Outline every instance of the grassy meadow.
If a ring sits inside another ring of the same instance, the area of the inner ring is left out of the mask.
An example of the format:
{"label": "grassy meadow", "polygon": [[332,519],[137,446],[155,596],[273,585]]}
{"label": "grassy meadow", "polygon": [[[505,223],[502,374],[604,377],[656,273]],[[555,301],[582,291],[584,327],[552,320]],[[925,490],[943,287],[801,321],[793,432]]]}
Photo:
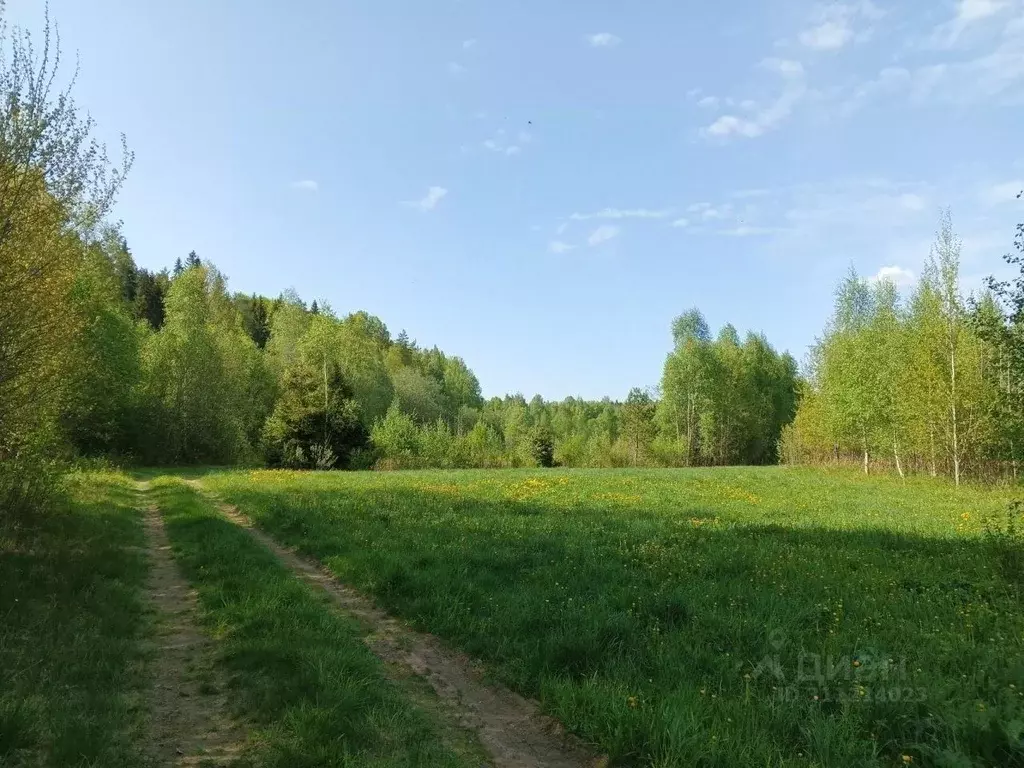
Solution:
{"label": "grassy meadow", "polygon": [[384,607],[485,662],[490,675],[541,701],[546,710],[621,765],[778,766],[1024,766],[1024,615],[1021,600],[1022,575],[1009,538],[986,535],[986,525],[1005,523],[1009,490],[960,488],[929,479],[907,480],[788,468],[736,468],[708,470],[549,470],[374,473],[210,472],[202,484],[239,508],[278,540],[322,560],[339,578],[369,593]]}

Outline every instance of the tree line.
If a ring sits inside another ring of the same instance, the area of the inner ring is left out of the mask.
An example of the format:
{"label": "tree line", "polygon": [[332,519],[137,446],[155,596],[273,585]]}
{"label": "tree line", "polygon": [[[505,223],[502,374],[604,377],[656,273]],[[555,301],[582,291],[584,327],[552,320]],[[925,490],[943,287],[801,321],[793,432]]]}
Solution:
{"label": "tree line", "polygon": [[852,271],[837,289],[834,313],[824,333],[812,349],[795,420],[783,430],[781,453],[791,463],[857,463],[865,473],[880,469],[950,476],[958,484],[966,475],[983,478],[1016,476],[1024,447],[1024,230],[1018,225],[1014,253],[1005,257],[1008,264],[1021,269],[1019,277],[1005,282],[989,278],[984,289],[964,297],[960,279],[961,242],[946,211],[920,279],[905,298],[890,281],[870,283]]}

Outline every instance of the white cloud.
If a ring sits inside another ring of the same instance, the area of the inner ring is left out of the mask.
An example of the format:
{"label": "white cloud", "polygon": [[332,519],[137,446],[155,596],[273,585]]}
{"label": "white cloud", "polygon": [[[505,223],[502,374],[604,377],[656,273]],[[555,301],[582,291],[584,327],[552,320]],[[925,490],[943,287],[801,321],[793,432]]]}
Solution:
{"label": "white cloud", "polygon": [[959,44],[963,35],[969,28],[980,25],[980,23],[997,15],[1010,6],[1009,0],[958,0],[956,7],[956,14],[950,19],[940,24],[935,27],[927,44],[935,48],[952,48]]}
{"label": "white cloud", "polygon": [[447,64],[448,73],[455,77],[460,76],[466,73],[467,69],[463,66],[456,62],[452,61]]}
{"label": "white cloud", "polygon": [[910,211],[920,211],[924,210],[926,204],[924,199],[918,195],[910,193],[904,193],[899,196],[898,201],[902,207]]}
{"label": "white cloud", "polygon": [[592,47],[613,47],[621,44],[621,39],[617,36],[611,33],[605,32],[587,35],[587,40]]}
{"label": "white cloud", "polygon": [[526,144],[531,142],[533,138],[532,134],[527,131],[520,131],[518,135],[518,141],[522,144]]}
{"label": "white cloud", "polygon": [[1016,202],[1020,193],[1024,190],[1024,180],[1019,179],[993,185],[982,191],[982,196],[983,202],[989,206],[993,206],[1011,202]]}
{"label": "white cloud", "polygon": [[511,145],[505,149],[505,154],[510,156],[518,154],[521,152],[521,148],[515,145]]}
{"label": "white cloud", "polygon": [[606,208],[600,211],[592,213],[574,213],[570,215],[570,219],[578,221],[596,219],[625,219],[629,218],[648,219],[655,219],[666,218],[673,213],[669,210],[633,209]]}
{"label": "white cloud", "polygon": [[317,192],[319,189],[319,184],[314,180],[301,180],[293,182],[289,185],[292,189],[297,190],[311,192]]}
{"label": "white cloud", "polygon": [[741,224],[733,228],[720,231],[720,234],[733,237],[746,237],[773,234],[780,232],[780,228],[747,225]]}
{"label": "white cloud", "polygon": [[799,62],[780,59],[768,59],[762,62],[761,66],[777,73],[784,79],[783,91],[772,103],[749,118],[743,118],[732,115],[723,115],[702,131],[704,135],[716,138],[726,138],[734,135],[747,138],[755,138],[780,126],[789,116],[795,107],[806,94],[806,86],[803,67]]}
{"label": "white cloud", "polygon": [[806,30],[800,34],[800,41],[807,47],[819,50],[836,50],[845,46],[853,37],[853,31],[846,19],[825,21],[819,25]]}
{"label": "white cloud", "polygon": [[620,231],[618,227],[610,225],[602,225],[593,231],[588,238],[587,241],[590,246],[595,246],[613,239],[619,235]]}
{"label": "white cloud", "polygon": [[688,206],[687,212],[693,214],[701,219],[705,221],[726,219],[732,217],[733,213],[733,206],[729,202],[721,206],[715,206],[707,202],[699,202]]}
{"label": "white cloud", "polygon": [[690,221],[686,218],[678,218],[672,222],[671,226],[679,228],[684,228],[689,226]]}
{"label": "white cloud", "polygon": [[438,204],[449,192],[446,188],[438,186],[431,186],[428,190],[427,194],[421,199],[416,201],[407,201],[405,204],[425,212],[433,210]]}
{"label": "white cloud", "polygon": [[1009,4],[1004,0],[962,0],[958,3],[956,20],[963,23],[969,23],[987,18],[996,14],[1003,10]]}
{"label": "white cloud", "polygon": [[483,142],[483,146],[487,149],[495,152],[502,151],[501,147],[497,141],[493,139],[488,139]]}
{"label": "white cloud", "polygon": [[894,265],[882,267],[870,280],[877,283],[885,281],[891,283],[898,288],[904,288],[913,286],[916,279],[914,273],[910,270],[899,266]]}
{"label": "white cloud", "polygon": [[869,0],[860,0],[860,2],[835,2],[820,6],[812,13],[811,26],[799,34],[800,41],[805,47],[822,51],[834,51],[842,48],[852,41],[865,39],[871,33],[869,28],[858,33],[856,27],[861,26],[867,21],[877,20],[885,14]]}
{"label": "white cloud", "polygon": [[711,108],[713,109],[718,108],[720,101],[717,97],[713,96],[707,96],[697,101],[697,106],[705,108]]}
{"label": "white cloud", "polygon": [[[932,62],[913,67],[887,67],[873,80],[860,83],[844,97],[843,111],[848,114],[863,106],[870,99],[884,97],[903,100],[908,96],[912,104],[949,104],[963,106],[984,102],[990,105],[1018,105],[1024,96],[1024,14],[1011,23],[987,26],[973,42],[969,52],[953,60]],[[939,47],[949,48],[949,25],[944,25],[941,34],[948,44],[938,43]]]}
{"label": "white cloud", "polygon": [[478,41],[474,38],[463,40],[462,47],[464,50],[468,50],[476,46]]}
{"label": "white cloud", "polygon": [[562,254],[573,250],[577,247],[559,240],[556,240],[549,242],[548,247],[549,252],[556,254]]}

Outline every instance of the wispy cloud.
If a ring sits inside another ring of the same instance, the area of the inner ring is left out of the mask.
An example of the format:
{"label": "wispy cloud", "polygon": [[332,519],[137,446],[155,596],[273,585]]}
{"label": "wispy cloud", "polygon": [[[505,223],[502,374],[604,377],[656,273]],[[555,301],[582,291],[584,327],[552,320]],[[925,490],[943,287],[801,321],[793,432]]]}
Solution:
{"label": "wispy cloud", "polygon": [[489,151],[510,156],[517,155],[522,152],[522,146],[520,144],[526,144],[532,141],[532,136],[528,133],[524,131],[519,133],[519,144],[513,143],[508,140],[506,129],[499,129],[492,137],[482,142],[482,146]]}
{"label": "wispy cloud", "polygon": [[719,220],[727,219],[732,217],[734,212],[732,203],[726,203],[720,206],[716,206],[708,202],[699,202],[691,205],[687,208],[687,212],[704,221]]}
{"label": "wispy cloud", "polygon": [[616,238],[620,233],[620,228],[612,225],[602,225],[595,229],[590,235],[587,240],[588,244],[593,247]]}
{"label": "wispy cloud", "polygon": [[719,234],[731,237],[744,237],[761,236],[780,233],[784,229],[776,227],[769,227],[742,224],[728,229],[720,230]]}
{"label": "wispy cloud", "polygon": [[670,217],[673,211],[666,209],[659,210],[643,209],[628,209],[606,208],[603,210],[591,213],[574,213],[570,215],[569,219],[579,221],[597,219],[626,219],[630,218],[643,219],[658,219]]}
{"label": "wispy cloud", "polygon": [[688,227],[690,223],[689,219],[685,218],[679,218],[674,220],[671,224],[671,226],[679,228],[683,228]]}
{"label": "wispy cloud", "polygon": [[821,51],[835,51],[843,48],[852,41],[866,39],[870,32],[869,28],[865,26],[866,22],[878,20],[885,14],[869,0],[859,0],[859,2],[835,2],[817,7],[811,17],[810,26],[802,31],[799,36],[800,42],[806,47]]}
{"label": "wispy cloud", "polygon": [[969,23],[990,17],[1002,11],[1009,3],[1005,0],[959,0],[956,17],[958,21]]}
{"label": "wispy cloud", "polygon": [[697,106],[704,108],[710,108],[714,109],[718,108],[720,101],[718,97],[712,96],[706,96],[697,101]]}
{"label": "wispy cloud", "polygon": [[465,51],[475,47],[478,42],[476,38],[469,38],[471,39],[463,40],[462,47]]}
{"label": "wispy cloud", "polygon": [[949,104],[963,106],[985,102],[991,105],[1017,105],[1024,97],[1024,14],[1006,24],[990,24],[973,36],[971,45],[954,58],[943,58],[909,67],[885,67],[875,78],[860,83],[843,96],[842,111],[847,114],[857,111],[871,100],[886,98],[904,100],[908,98],[912,104]]}
{"label": "wispy cloud", "polygon": [[836,50],[845,46],[853,37],[853,31],[846,19],[839,19],[827,21],[806,30],[800,34],[800,41],[807,47],[819,50]]}
{"label": "wispy cloud", "polygon": [[446,188],[438,186],[431,186],[424,197],[419,200],[406,202],[403,204],[416,208],[421,211],[426,212],[433,210],[438,204],[449,192]]}
{"label": "wispy cloud", "polygon": [[467,71],[465,67],[457,62],[451,60],[447,65],[447,69],[450,75],[457,77],[464,75]]}
{"label": "wispy cloud", "polygon": [[1012,6],[1010,0],[958,0],[954,15],[950,18],[934,27],[930,37],[926,43],[926,47],[945,49],[962,46],[963,38],[970,36],[965,34],[977,27],[982,27],[984,22],[1000,14]]}
{"label": "wispy cloud", "polygon": [[556,254],[562,254],[574,250],[577,246],[566,243],[560,240],[556,240],[549,242],[548,247],[549,252]]}
{"label": "wispy cloud", "polygon": [[319,189],[319,185],[317,181],[309,179],[305,180],[293,181],[289,186],[295,190],[310,192],[317,192]]}
{"label": "wispy cloud", "polygon": [[883,266],[875,275],[870,278],[875,283],[887,282],[891,283],[898,288],[904,288],[914,286],[916,279],[915,275],[911,270],[895,265],[890,266]]}
{"label": "wispy cloud", "polygon": [[732,136],[755,138],[780,126],[790,115],[795,107],[807,92],[804,69],[799,62],[780,59],[768,59],[761,63],[762,67],[774,72],[782,77],[784,83],[782,92],[772,103],[749,118],[732,115],[723,115],[702,131],[705,136],[722,139]]}
{"label": "wispy cloud", "polygon": [[989,206],[993,206],[1011,202],[1016,202],[1024,187],[1024,180],[1017,179],[1011,181],[995,184],[984,189],[981,196],[984,203]]}
{"label": "wispy cloud", "polygon": [[588,35],[587,40],[592,47],[614,47],[619,45],[623,41],[617,36],[608,32],[601,32]]}

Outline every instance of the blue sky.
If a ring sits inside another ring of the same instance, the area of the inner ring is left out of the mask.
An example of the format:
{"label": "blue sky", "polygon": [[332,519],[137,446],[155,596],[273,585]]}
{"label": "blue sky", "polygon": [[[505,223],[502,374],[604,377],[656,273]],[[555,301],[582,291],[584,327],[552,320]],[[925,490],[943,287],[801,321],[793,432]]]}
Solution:
{"label": "blue sky", "polygon": [[[379,0],[178,0],[172,3],[50,0],[66,54],[79,54],[78,100],[97,119],[99,135],[113,145],[122,131],[138,157],[116,210],[138,263],[160,269],[194,249],[228,274],[231,289],[275,295],[292,286],[306,299],[327,300],[338,313],[365,309],[424,343],[466,358],[486,393],[623,398],[630,387],[658,384],[673,316],[696,304],[716,329],[723,323],[766,332],[772,343],[802,359],[829,315],[834,287],[851,263],[864,275],[888,274],[903,283],[921,270],[942,206],[950,206],[963,243],[963,276],[968,288],[998,269],[1024,208],[1013,196],[1024,184],[1020,131],[1024,90],[1024,0],[987,0],[681,3],[677,0],[603,1]],[[8,0],[8,19],[37,31],[43,18],[41,0]]]}

